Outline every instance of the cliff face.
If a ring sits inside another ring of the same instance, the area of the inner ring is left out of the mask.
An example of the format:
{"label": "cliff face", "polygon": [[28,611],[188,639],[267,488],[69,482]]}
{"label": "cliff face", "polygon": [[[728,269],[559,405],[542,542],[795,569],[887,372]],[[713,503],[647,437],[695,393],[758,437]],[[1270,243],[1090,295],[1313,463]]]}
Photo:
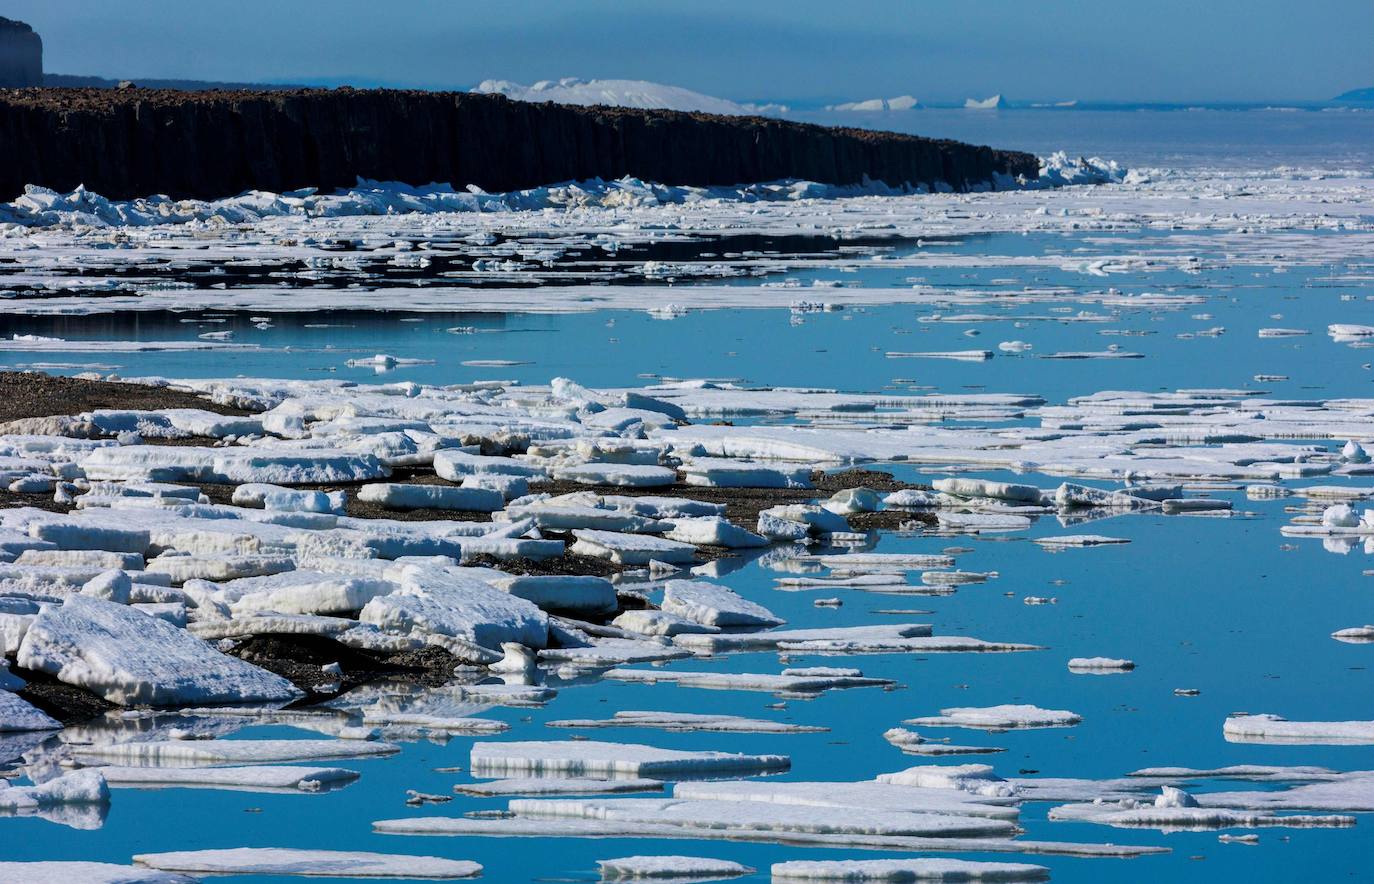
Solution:
{"label": "cliff face", "polygon": [[252,188],[279,191],[311,186],[330,188],[352,185],[357,177],[413,183],[446,182],[500,192],[573,179],[633,177],[674,184],[711,185],[795,178],[838,184],[858,183],[865,176],[892,184],[946,184],[960,191],[1000,173],[1036,175],[1039,163],[1032,155],[906,135],[824,127],[770,119],[599,107],[591,108],[517,102],[498,95],[381,90],[301,90],[274,92],[183,92],[134,89],[33,89],[0,94],[0,197],[13,198],[29,182],[67,191],[80,184],[114,199],[162,193],[177,197],[216,198]]}
{"label": "cliff face", "polygon": [[41,86],[43,82],[42,63],[42,40],[26,23],[0,17],[0,87],[8,88]]}

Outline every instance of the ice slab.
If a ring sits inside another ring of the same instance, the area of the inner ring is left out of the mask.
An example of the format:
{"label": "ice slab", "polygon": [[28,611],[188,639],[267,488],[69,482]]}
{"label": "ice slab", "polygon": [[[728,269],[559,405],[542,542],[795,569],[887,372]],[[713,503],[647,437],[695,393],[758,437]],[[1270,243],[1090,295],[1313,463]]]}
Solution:
{"label": "ice slab", "polygon": [[719,627],[772,627],[785,622],[763,606],[750,602],[728,588],[701,581],[673,580],[666,583],[661,607],[664,611],[704,625]]}
{"label": "ice slab", "polygon": [[350,878],[387,878],[455,879],[477,876],[483,867],[475,862],[446,859],[437,857],[341,851],[276,848],[234,848],[228,849],[142,854],[133,856],[134,863],[154,869],[212,875],[271,875]]}
{"label": "ice slab", "polygon": [[957,745],[940,741],[931,741],[914,731],[902,728],[893,728],[883,733],[884,739],[907,754],[932,757],[977,754],[993,754],[1006,751],[999,747]]}
{"label": "ice slab", "polygon": [[399,510],[430,509],[483,512],[492,512],[502,509],[505,504],[504,496],[498,491],[482,488],[468,488],[437,485],[380,483],[363,485],[356,494],[359,500],[378,504],[386,508]]}
{"label": "ice slab", "polygon": [[351,783],[360,776],[357,772],[341,768],[288,766],[252,766],[204,768],[102,766],[97,768],[110,786],[146,789],[159,788],[197,788],[255,792],[314,793],[326,791]]}
{"label": "ice slab", "polygon": [[[0,688],[0,733],[39,731],[60,729],[63,725],[8,689]],[[6,670],[0,669],[0,675],[7,675]]]}
{"label": "ice slab", "polygon": [[1082,657],[1069,659],[1067,666],[1071,672],[1108,674],[1128,672],[1135,668],[1135,663],[1131,660],[1115,658],[1099,657]]}
{"label": "ice slab", "polygon": [[602,577],[573,575],[547,575],[543,576],[520,576],[496,579],[492,582],[496,587],[512,595],[526,600],[547,611],[562,611],[580,615],[607,614],[617,609],[617,598],[614,584]]}
{"label": "ice slab", "polygon": [[634,663],[658,662],[689,657],[692,652],[650,639],[641,640],[614,638],[598,638],[584,646],[540,650],[538,657],[541,661],[557,663],[576,668],[607,668]]}
{"label": "ice slab", "polygon": [[108,863],[75,861],[56,861],[10,862],[0,861],[0,879],[11,884],[196,884],[197,879],[182,874]]}
{"label": "ice slab", "polygon": [[1131,542],[1127,539],[1098,535],[1060,535],[1033,539],[1035,543],[1047,548],[1087,547],[1092,546],[1125,544]]}
{"label": "ice slab", "polygon": [[754,869],[733,861],[676,855],[652,856],[639,855],[613,859],[597,861],[603,881],[652,879],[656,880],[691,879],[697,881],[705,881],[736,877],[754,873]]}
{"label": "ice slab", "polygon": [[676,471],[669,468],[645,464],[587,463],[574,466],[561,467],[553,470],[553,478],[588,485],[635,487],[659,487],[672,485],[678,480]]}
{"label": "ice slab", "polygon": [[207,767],[286,762],[304,762],[333,759],[378,757],[395,754],[401,747],[387,742],[347,739],[317,740],[235,740],[163,740],[73,747],[73,757],[87,763],[110,763],[125,766],[152,767]]}
{"label": "ice slab", "polygon": [[104,805],[109,803],[110,798],[106,781],[97,770],[78,770],[68,772],[40,784],[29,786],[16,786],[0,782],[0,812],[22,814],[31,813],[44,808],[69,805]]}
{"label": "ice slab", "polygon": [[716,633],[720,631],[718,627],[708,626],[658,609],[630,609],[619,614],[612,622],[612,626],[634,633],[653,636],[674,636],[686,634],[701,634]]}
{"label": "ice slab", "polygon": [[675,683],[681,686],[707,689],[757,691],[791,694],[814,694],[831,689],[884,686],[894,683],[888,679],[864,676],[856,670],[809,672],[801,670],[786,671],[782,674],[744,673],[682,672],[667,669],[655,670],[613,669],[605,673],[606,678],[652,684],[663,682]]}
{"label": "ice slab", "polygon": [[560,728],[651,728],[672,731],[695,731],[741,733],[808,733],[829,731],[827,727],[810,726],[730,715],[705,713],[683,713],[623,710],[615,712],[610,719],[574,719],[548,721],[545,726]]}
{"label": "ice slab", "polygon": [[595,530],[575,530],[573,534],[577,542],[568,550],[575,554],[607,559],[617,564],[636,565],[648,565],[652,560],[676,564],[691,564],[696,562],[696,550],[694,545],[647,535]]}
{"label": "ice slab", "polygon": [[44,607],[28,628],[18,652],[18,662],[26,668],[50,674],[63,682],[84,688],[120,705],[144,704],[159,705],[265,702],[296,699],[302,693],[284,678],[220,652],[176,626],[127,607],[87,596],[73,596],[63,604]]}
{"label": "ice slab", "polygon": [[457,784],[453,787],[455,792],[481,797],[519,796],[524,795],[568,795],[661,792],[665,784],[659,780],[639,778],[618,779],[558,778],[532,777]]}
{"label": "ice slab", "polygon": [[841,806],[781,804],[768,802],[663,798],[589,798],[573,799],[517,799],[510,801],[510,810],[520,817],[581,818],[636,824],[665,825],[692,830],[758,831],[762,832],[843,835],[908,836],[946,838],[969,837],[1007,837],[1016,831],[1013,822],[993,818]]}
{"label": "ice slab", "polygon": [[1253,714],[1227,717],[1223,726],[1223,734],[1227,742],[1330,745],[1374,744],[1374,721],[1291,721],[1273,714]]}
{"label": "ice slab", "polygon": [[399,577],[403,589],[390,595],[376,597],[363,608],[359,616],[360,622],[373,624],[385,632],[422,637],[428,635],[446,636],[470,641],[483,648],[499,648],[504,642],[515,642],[534,648],[544,647],[548,640],[548,617],[533,603],[501,591],[481,580],[448,570],[409,565]]}
{"label": "ice slab", "polygon": [[474,744],[469,755],[474,776],[497,777],[516,775],[558,775],[580,777],[626,777],[659,779],[729,773],[744,774],[788,769],[790,761],[786,755],[749,755],[708,751],[686,751],[657,748],[649,745],[592,741],[527,741],[498,743],[480,742]]}
{"label": "ice slab", "polygon": [[1080,716],[1070,711],[1045,709],[1027,704],[1009,704],[989,707],[954,707],[942,709],[939,716],[909,719],[905,722],[916,726],[939,727],[963,727],[976,729],[995,730],[1022,728],[1064,727],[1076,725],[1082,720]]}
{"label": "ice slab", "polygon": [[770,869],[774,881],[905,882],[965,882],[972,881],[1029,882],[1050,880],[1050,870],[1042,866],[1018,863],[984,862],[938,858],[902,858],[870,860],[803,860],[775,863]]}
{"label": "ice slab", "polygon": [[750,461],[721,458],[694,458],[681,466],[686,485],[713,487],[765,488],[792,488],[807,489],[812,487],[809,466],[755,463]]}
{"label": "ice slab", "polygon": [[979,795],[965,790],[872,782],[785,782],[769,780],[747,781],[728,780],[696,783],[681,783],[674,787],[673,797],[699,800],[744,801],[807,807],[849,807],[891,811],[934,813],[1016,820],[1019,812],[1009,798]]}
{"label": "ice slab", "polygon": [[932,633],[930,624],[905,623],[865,626],[778,630],[743,633],[725,633],[701,635],[689,634],[674,637],[675,644],[697,651],[712,653],[753,650],[778,650],[783,643],[828,642],[851,643],[855,645],[890,642],[912,637],[928,636]]}

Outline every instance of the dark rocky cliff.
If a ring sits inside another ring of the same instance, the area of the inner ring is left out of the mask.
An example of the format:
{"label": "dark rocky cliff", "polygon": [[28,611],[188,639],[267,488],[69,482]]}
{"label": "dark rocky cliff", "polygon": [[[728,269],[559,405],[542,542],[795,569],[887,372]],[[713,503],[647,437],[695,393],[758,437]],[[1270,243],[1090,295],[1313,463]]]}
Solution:
{"label": "dark rocky cliff", "polygon": [[772,119],[602,107],[589,108],[518,102],[497,95],[387,90],[302,90],[271,92],[187,92],[129,89],[40,89],[0,91],[0,197],[13,198],[29,182],[67,191],[81,184],[114,199],[162,193],[177,197],[215,198],[253,188],[280,191],[309,186],[325,188],[352,185],[358,176],[411,183],[447,182],[501,192],[567,180],[629,176],[673,184],[727,184],[793,178],[840,184],[859,183],[865,176],[895,185],[945,183],[958,191],[989,180],[994,173],[1036,175],[1039,164],[1033,155],[899,134],[823,127]]}
{"label": "dark rocky cliff", "polygon": [[38,86],[43,85],[42,58],[42,42],[40,37],[28,24],[0,17],[0,87],[8,88]]}

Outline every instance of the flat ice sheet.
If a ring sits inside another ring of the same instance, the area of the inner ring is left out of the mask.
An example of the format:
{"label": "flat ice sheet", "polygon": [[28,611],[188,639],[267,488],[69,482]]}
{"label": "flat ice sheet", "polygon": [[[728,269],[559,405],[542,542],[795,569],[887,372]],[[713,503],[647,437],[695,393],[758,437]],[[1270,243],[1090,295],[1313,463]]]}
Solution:
{"label": "flat ice sheet", "polygon": [[341,851],[276,848],[235,848],[227,849],[140,854],[133,857],[134,863],[156,869],[216,875],[279,875],[317,877],[362,878],[452,879],[479,875],[483,867],[474,862],[445,859],[438,857]]}

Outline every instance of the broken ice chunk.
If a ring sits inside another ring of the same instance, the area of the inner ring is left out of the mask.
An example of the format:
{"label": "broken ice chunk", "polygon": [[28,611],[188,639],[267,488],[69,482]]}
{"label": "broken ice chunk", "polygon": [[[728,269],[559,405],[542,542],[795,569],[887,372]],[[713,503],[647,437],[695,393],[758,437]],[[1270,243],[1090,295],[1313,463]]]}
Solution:
{"label": "broken ice chunk", "polygon": [[1044,709],[1031,705],[1010,704],[987,707],[954,707],[941,709],[939,716],[924,717],[906,720],[909,725],[933,727],[961,727],[990,730],[1024,728],[1067,727],[1081,723],[1081,716],[1069,711]]}
{"label": "broken ice chunk", "polygon": [[671,580],[665,586],[662,607],[664,611],[708,626],[725,627],[768,627],[780,625],[785,622],[765,608],[747,600],[727,588],[701,581]]}
{"label": "broken ice chunk", "polygon": [[285,679],[243,661],[223,654],[196,637],[166,622],[121,605],[78,594],[61,605],[45,605],[28,629],[17,654],[22,667],[48,673],[61,681],[84,688],[120,705],[143,704],[228,703],[291,700],[302,694]]}
{"label": "broken ice chunk", "polygon": [[634,856],[597,861],[603,880],[610,881],[648,879],[658,880],[689,879],[700,881],[722,879],[752,874],[755,869],[732,861],[675,855],[662,856]]}
{"label": "broken ice chunk", "polygon": [[980,862],[941,858],[902,858],[898,859],[792,861],[773,864],[771,871],[773,881],[898,882],[990,881],[1007,882],[1033,882],[1050,880],[1050,870],[1042,866],[1018,863]]}
{"label": "broken ice chunk", "polygon": [[143,866],[166,871],[180,871],[212,875],[283,875],[361,878],[407,878],[450,879],[472,877],[481,873],[482,866],[474,862],[435,857],[324,850],[308,850],[281,848],[237,848],[134,855],[133,861]]}
{"label": "broken ice chunk", "polygon": [[[38,731],[60,729],[61,724],[14,693],[4,684],[0,684],[0,733]],[[0,668],[0,677],[11,678],[6,670]]]}
{"label": "broken ice chunk", "polygon": [[707,751],[689,751],[662,749],[648,745],[591,741],[528,741],[499,743],[479,742],[472,746],[470,758],[473,776],[496,777],[516,775],[602,777],[628,777],[666,779],[727,773],[742,775],[787,769],[791,763],[786,755],[748,755]]}

